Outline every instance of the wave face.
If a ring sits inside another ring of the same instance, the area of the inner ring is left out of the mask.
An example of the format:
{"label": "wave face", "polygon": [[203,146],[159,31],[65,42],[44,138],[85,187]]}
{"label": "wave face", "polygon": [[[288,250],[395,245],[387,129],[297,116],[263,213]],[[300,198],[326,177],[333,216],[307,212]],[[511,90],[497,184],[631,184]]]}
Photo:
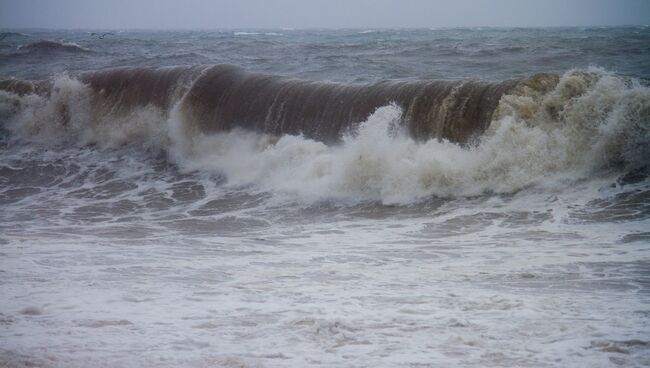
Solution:
{"label": "wave face", "polygon": [[612,75],[600,70],[572,71],[562,74],[538,74],[529,78],[501,82],[463,81],[389,81],[366,85],[355,85],[306,81],[244,71],[236,66],[208,66],[163,68],[126,68],[84,73],[77,79],[66,77],[55,79],[48,88],[44,82],[4,82],[4,116],[12,116],[7,128],[22,139],[46,141],[54,140],[114,147],[128,143],[166,151],[175,162],[188,170],[206,170],[224,174],[233,185],[257,185],[263,190],[295,194],[309,201],[331,198],[377,200],[389,203],[413,202],[429,196],[470,196],[488,192],[509,193],[534,185],[549,185],[586,178],[601,170],[640,169],[649,162],[650,90],[637,82]]}
{"label": "wave face", "polygon": [[181,111],[205,131],[225,131],[238,127],[278,135],[288,134],[304,136],[326,142],[338,141],[344,132],[366,119],[379,107],[394,103],[404,110],[403,119],[413,137],[420,139],[443,138],[456,142],[467,142],[469,138],[485,129],[501,96],[515,85],[514,81],[491,83],[476,81],[425,81],[415,82],[389,81],[366,85],[348,85],[335,83],[304,81],[262,74],[249,73],[237,67],[218,65],[205,70],[195,82],[182,103]]}
{"label": "wave face", "polygon": [[[154,106],[168,112],[180,100],[179,109],[188,121],[204,132],[228,131],[236,127],[276,135],[291,134],[300,135],[329,143],[339,141],[346,132],[365,120],[379,107],[394,104],[403,108],[402,119],[413,137],[418,139],[443,138],[455,142],[467,142],[486,129],[502,95],[520,83],[514,80],[496,83],[472,80],[464,81],[388,81],[365,85],[358,85],[300,80],[277,76],[248,72],[238,67],[227,64],[205,67],[141,68],[120,68],[82,74],[80,78],[91,89],[94,109],[103,110],[101,114],[127,114],[137,107]],[[44,93],[48,82],[12,81],[0,81],[0,88],[22,95],[28,93]],[[537,77],[557,81],[557,76],[541,75]]]}
{"label": "wave face", "polygon": [[[393,103],[403,109],[402,120],[413,138],[423,140],[438,138],[464,143],[486,130],[502,95],[520,83],[515,80],[495,83],[471,80],[465,81],[388,81],[365,85],[357,85],[299,80],[284,77],[248,72],[236,66],[217,65],[206,67],[143,68],[122,68],[82,74],[80,80],[90,88],[94,115],[127,114],[139,107],[153,106],[168,112],[180,101],[177,108],[191,125],[203,132],[228,131],[236,127],[280,136],[285,134],[298,135],[329,143],[339,141],[345,133],[364,121],[377,109]],[[43,87],[35,88],[35,82],[1,81],[0,88],[19,94],[32,92],[43,93]],[[556,80],[556,76],[536,76]]]}

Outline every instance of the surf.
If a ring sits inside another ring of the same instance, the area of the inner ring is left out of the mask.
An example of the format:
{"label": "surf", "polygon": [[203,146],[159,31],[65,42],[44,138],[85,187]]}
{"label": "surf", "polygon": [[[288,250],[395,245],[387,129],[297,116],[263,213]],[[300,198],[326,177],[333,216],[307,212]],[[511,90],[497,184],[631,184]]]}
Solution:
{"label": "surf", "polygon": [[598,69],[572,70],[563,74],[543,73],[524,78],[501,81],[455,80],[386,81],[369,84],[348,84],[303,80],[253,72],[232,65],[109,69],[59,77],[48,81],[0,81],[3,121],[15,140],[46,142],[119,148],[123,145],[137,145],[164,153],[182,169],[222,173],[231,185],[250,186],[266,191],[289,194],[309,202],[324,200],[377,200],[387,203],[409,203],[433,196],[446,197],[479,195],[485,193],[511,193],[533,186],[569,185],[586,178],[641,170],[650,160],[650,91],[643,83]]}

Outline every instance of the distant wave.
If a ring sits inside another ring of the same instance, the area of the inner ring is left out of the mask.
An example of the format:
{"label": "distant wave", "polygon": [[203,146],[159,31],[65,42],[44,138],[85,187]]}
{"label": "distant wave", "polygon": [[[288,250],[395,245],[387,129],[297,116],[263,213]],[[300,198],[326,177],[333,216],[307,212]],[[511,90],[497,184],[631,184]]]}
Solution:
{"label": "distant wave", "polygon": [[31,37],[28,35],[23,33],[17,32],[0,32],[0,40],[7,39],[5,38],[18,37],[22,38],[27,37]]}
{"label": "distant wave", "polygon": [[484,56],[498,56],[510,53],[518,53],[526,51],[526,47],[516,46],[511,46],[507,47],[498,47],[494,48],[486,47],[479,48],[474,52],[479,55]]}
{"label": "distant wave", "polygon": [[41,41],[19,46],[18,49],[21,52],[55,52],[78,53],[84,53],[91,51],[75,43],[69,42],[61,42],[46,40],[41,40]]}
{"label": "distant wave", "polygon": [[236,36],[253,36],[257,35],[274,36],[285,36],[281,33],[271,32],[234,32],[233,34]]}

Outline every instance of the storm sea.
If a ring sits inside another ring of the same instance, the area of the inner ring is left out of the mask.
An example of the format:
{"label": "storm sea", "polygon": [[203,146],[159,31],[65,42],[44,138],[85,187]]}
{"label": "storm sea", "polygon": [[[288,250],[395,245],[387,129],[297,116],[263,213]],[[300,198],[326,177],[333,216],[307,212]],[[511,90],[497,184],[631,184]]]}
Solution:
{"label": "storm sea", "polygon": [[517,28],[165,31],[77,30],[3,30],[0,41],[0,367],[648,367],[650,361],[650,26],[607,28]]}

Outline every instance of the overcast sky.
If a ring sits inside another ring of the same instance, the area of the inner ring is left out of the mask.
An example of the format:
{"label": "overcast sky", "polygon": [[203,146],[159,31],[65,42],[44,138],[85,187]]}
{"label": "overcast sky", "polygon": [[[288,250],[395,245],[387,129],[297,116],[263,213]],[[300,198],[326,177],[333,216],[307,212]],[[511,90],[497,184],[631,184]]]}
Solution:
{"label": "overcast sky", "polygon": [[229,0],[7,0],[0,0],[0,28],[99,28],[184,29],[256,28],[339,28],[420,27],[494,26],[565,26],[650,24],[650,0]]}

